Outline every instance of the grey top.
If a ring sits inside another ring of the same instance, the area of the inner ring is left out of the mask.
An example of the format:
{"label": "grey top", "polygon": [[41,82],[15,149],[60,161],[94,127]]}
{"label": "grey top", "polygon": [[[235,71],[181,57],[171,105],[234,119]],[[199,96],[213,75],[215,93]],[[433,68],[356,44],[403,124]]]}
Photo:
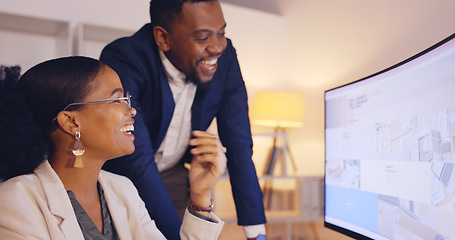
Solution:
{"label": "grey top", "polygon": [[79,225],[81,229],[85,240],[119,240],[119,238],[114,225],[111,218],[108,207],[106,203],[102,188],[98,182],[98,191],[100,199],[102,211],[103,225],[103,233],[101,233],[97,227],[87,214],[83,208],[77,200],[75,194],[71,190],[67,191],[69,197],[78,221]]}

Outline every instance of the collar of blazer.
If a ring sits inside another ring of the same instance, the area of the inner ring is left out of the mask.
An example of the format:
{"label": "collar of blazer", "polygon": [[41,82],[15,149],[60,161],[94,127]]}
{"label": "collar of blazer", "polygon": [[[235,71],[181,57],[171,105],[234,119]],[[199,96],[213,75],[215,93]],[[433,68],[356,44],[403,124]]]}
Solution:
{"label": "collar of blazer", "polygon": [[67,239],[82,239],[83,237],[82,233],[80,229],[72,206],[69,198],[63,184],[60,179],[56,173],[52,168],[47,160],[39,166],[34,171],[41,183],[43,192],[48,203],[49,210],[56,217],[57,221],[60,221],[59,227],[61,231]]}

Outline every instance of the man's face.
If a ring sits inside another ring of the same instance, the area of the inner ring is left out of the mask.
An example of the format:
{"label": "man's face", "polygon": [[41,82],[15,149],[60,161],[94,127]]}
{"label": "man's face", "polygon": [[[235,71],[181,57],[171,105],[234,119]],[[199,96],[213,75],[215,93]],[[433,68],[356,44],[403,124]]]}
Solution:
{"label": "man's face", "polygon": [[168,31],[169,35],[168,38],[169,50],[164,52],[173,65],[181,71],[192,81],[199,84],[204,84],[211,81],[217,69],[217,61],[226,47],[227,43],[225,36],[226,23],[220,5],[218,1],[208,1],[210,2],[188,3],[183,4],[181,17],[179,17]]}

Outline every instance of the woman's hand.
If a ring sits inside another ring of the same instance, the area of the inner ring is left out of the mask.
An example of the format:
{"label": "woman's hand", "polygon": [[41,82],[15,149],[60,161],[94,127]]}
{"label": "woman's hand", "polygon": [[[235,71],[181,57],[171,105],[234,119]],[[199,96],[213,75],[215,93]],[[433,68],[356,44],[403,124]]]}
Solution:
{"label": "woman's hand", "polygon": [[225,151],[218,137],[212,134],[202,131],[192,131],[194,138],[189,141],[189,145],[195,147],[190,151],[193,156],[189,173],[190,189],[190,196],[192,200],[196,205],[205,207],[210,205],[211,192],[220,176],[225,172],[227,159],[226,160]]}

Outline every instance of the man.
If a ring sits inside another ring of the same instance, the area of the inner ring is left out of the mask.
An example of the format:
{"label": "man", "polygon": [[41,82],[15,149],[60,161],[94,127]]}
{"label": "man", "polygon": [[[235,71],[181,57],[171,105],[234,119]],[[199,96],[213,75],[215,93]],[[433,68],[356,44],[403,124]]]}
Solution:
{"label": "man", "polygon": [[219,1],[214,0],[152,0],[150,4],[151,24],[147,24],[131,37],[119,39],[106,46],[99,59],[117,72],[125,87],[132,95],[133,106],[138,110],[135,119],[136,151],[130,156],[110,161],[105,165],[105,169],[127,176],[134,182],[151,216],[168,239],[178,239],[178,231],[180,224],[179,215],[186,206],[185,200],[188,193],[188,171],[184,166],[185,161],[190,163],[193,156],[188,144],[192,137],[199,137],[190,130],[205,131],[216,116],[220,141],[218,141],[220,151],[217,157],[224,157],[226,152],[228,169],[238,217],[238,224],[244,226],[246,238],[254,238],[265,234],[265,218],[261,192],[252,158],[252,142],[245,85],[240,70],[235,50],[230,40],[225,37],[226,25]]}

